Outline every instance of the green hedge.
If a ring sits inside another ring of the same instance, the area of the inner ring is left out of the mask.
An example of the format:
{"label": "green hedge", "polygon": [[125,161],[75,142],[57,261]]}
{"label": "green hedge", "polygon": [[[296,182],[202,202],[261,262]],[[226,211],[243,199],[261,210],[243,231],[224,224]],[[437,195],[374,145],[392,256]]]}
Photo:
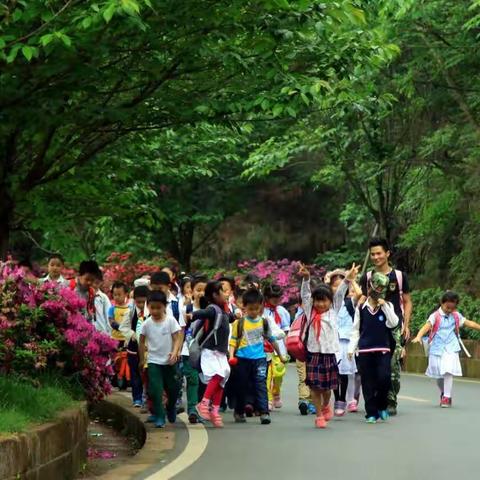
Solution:
{"label": "green hedge", "polygon": [[[411,327],[412,335],[416,335],[418,331],[425,323],[431,313],[439,304],[443,291],[439,288],[431,288],[429,289],[412,291],[413,311],[413,316],[411,322]],[[466,294],[459,292],[461,298],[458,310],[469,320],[473,320],[480,323],[480,299],[476,299]],[[468,329],[462,329],[461,336],[466,339],[480,340],[480,331]]]}
{"label": "green hedge", "polygon": [[65,378],[58,378],[46,375],[40,376],[36,384],[29,380],[12,375],[6,376],[0,374],[0,435],[4,432],[20,432],[25,430],[29,425],[49,421],[64,410],[76,404],[75,396],[79,393],[75,391],[66,383]]}

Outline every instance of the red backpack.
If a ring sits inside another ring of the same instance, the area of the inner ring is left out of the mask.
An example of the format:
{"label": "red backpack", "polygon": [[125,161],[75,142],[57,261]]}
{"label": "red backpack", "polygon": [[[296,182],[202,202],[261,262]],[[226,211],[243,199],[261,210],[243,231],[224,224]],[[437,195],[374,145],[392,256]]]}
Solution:
{"label": "red backpack", "polygon": [[301,362],[305,362],[307,357],[307,350],[305,346],[305,341],[307,326],[307,317],[305,313],[302,313],[292,324],[288,333],[286,340],[286,347],[289,354],[297,360]]}

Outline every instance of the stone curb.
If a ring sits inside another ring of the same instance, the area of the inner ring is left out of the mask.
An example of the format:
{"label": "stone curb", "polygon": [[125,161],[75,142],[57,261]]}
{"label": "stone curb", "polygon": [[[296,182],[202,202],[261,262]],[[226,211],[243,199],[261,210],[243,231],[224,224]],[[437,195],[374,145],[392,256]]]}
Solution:
{"label": "stone curb", "polygon": [[175,432],[169,428],[163,429],[156,429],[144,423],[146,416],[141,414],[131,406],[131,399],[120,393],[114,393],[98,404],[91,406],[90,410],[103,419],[114,418],[113,426],[124,435],[134,437],[138,442],[141,448],[136,455],[122,465],[113,469],[108,473],[98,476],[98,480],[130,480],[147,472],[151,472],[153,467],[157,465],[161,467],[161,462],[175,446]]}
{"label": "stone curb", "polygon": [[72,408],[60,413],[55,421],[33,427],[26,432],[13,435],[0,439],[0,479],[5,480],[41,480],[62,479],[67,480],[74,479],[82,466],[86,462],[88,417],[86,403],[82,402],[80,407]]}

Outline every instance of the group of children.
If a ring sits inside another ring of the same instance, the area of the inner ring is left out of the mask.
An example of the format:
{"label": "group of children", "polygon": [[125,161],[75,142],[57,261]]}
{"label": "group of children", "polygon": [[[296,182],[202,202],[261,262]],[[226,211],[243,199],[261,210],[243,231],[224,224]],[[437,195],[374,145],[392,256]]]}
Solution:
{"label": "group of children", "polygon": [[[42,279],[76,291],[85,301],[84,315],[100,331],[118,341],[117,374],[128,372],[134,406],[148,410],[150,414],[148,420],[161,429],[167,421],[175,422],[185,387],[188,419],[192,423],[209,421],[216,427],[223,427],[222,413],[228,406],[233,409],[235,423],[246,423],[246,417],[258,415],[262,424],[271,424],[270,411],[282,407],[282,381],[289,359],[285,340],[294,319],[302,324],[302,341],[306,351],[306,362],[296,361],[299,384],[299,410],[302,415],[314,414],[316,428],[325,428],[334,415],[340,417],[349,412],[357,412],[361,384],[365,405],[366,421],[372,424],[396,414],[400,366],[404,344],[410,337],[409,326],[412,310],[408,281],[405,274],[390,267],[388,245],[382,238],[370,241],[370,256],[375,268],[357,281],[359,268],[354,264],[349,271],[335,270],[312,289],[308,269],[300,263],[301,301],[292,314],[281,305],[283,291],[274,283],[261,289],[259,279],[250,274],[237,283],[227,277],[211,280],[200,274],[178,278],[175,268],[171,267],[136,280],[132,292],[124,282],[114,282],[109,296],[101,291],[102,273],[95,261],[82,262],[76,279],[67,281],[62,277],[63,259],[56,254],[48,261],[48,276]],[[428,376],[436,378],[441,392],[441,407],[451,407],[453,376],[461,375],[459,327],[480,329],[480,325],[457,313],[459,298],[454,292],[446,292],[439,307],[412,341],[419,342],[430,331]],[[332,409],[332,391],[335,398]]]}

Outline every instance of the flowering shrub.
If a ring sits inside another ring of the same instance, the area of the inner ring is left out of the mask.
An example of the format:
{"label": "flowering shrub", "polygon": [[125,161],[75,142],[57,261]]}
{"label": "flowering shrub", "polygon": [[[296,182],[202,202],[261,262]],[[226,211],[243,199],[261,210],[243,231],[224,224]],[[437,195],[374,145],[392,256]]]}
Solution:
{"label": "flowering shrub", "polygon": [[[262,284],[274,283],[282,287],[283,291],[282,303],[298,300],[300,295],[300,281],[298,277],[299,262],[286,259],[275,261],[270,260],[264,261],[258,261],[254,259],[252,260],[246,260],[238,263],[239,272],[243,275],[247,273],[252,273],[258,276]],[[313,265],[308,265],[312,278],[317,279],[322,279],[326,272],[324,268]]]}
{"label": "flowering shrub", "polygon": [[158,258],[147,262],[141,261],[136,263],[133,258],[133,254],[128,252],[124,253],[113,252],[102,266],[102,268],[106,285],[110,285],[115,281],[123,281],[129,285],[133,284],[134,280],[143,276],[144,275],[149,275],[154,272],[157,271],[165,265],[166,260]]}
{"label": "flowering shrub", "polygon": [[90,400],[99,400],[111,390],[109,379],[113,372],[110,361],[116,345],[109,337],[96,331],[80,312],[84,306],[84,301],[68,288],[60,289],[53,283],[40,284],[26,278],[24,272],[11,264],[0,264],[0,372],[5,373],[15,372],[27,376],[34,377],[36,372],[48,370],[59,370],[70,377],[78,379]]}

